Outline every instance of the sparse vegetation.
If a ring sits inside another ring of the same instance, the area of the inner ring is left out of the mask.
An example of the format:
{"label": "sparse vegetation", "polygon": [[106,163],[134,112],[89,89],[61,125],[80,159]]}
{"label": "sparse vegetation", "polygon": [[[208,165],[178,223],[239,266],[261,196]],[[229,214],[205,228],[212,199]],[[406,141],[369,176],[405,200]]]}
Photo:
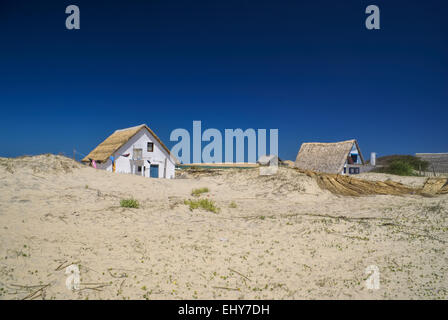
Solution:
{"label": "sparse vegetation", "polygon": [[233,201],[229,204],[229,208],[237,208],[237,204]]}
{"label": "sparse vegetation", "polygon": [[[35,173],[21,162],[13,176],[0,163],[2,209],[0,230],[5,241],[0,255],[0,299],[10,300],[63,299],[70,295],[74,299],[291,299],[310,298],[362,299],[370,296],[375,299],[448,299],[447,274],[448,194],[436,194],[437,190],[448,191],[446,180],[442,178],[404,177],[376,174],[366,180],[326,175],[311,177],[293,169],[279,168],[278,175],[260,178],[258,169],[216,169],[212,172],[188,173],[184,181],[144,180],[137,177],[83,169],[64,176],[61,171]],[[81,290],[71,292],[64,289],[67,266],[78,265]],[[368,289],[366,283],[370,276],[365,270],[371,263],[379,267],[381,288],[378,292]],[[362,196],[331,196],[333,182],[342,191],[356,190]],[[193,189],[207,187],[210,192],[192,196]],[[134,198],[139,200],[139,209],[127,208]],[[318,177],[328,179],[321,188]],[[426,185],[424,197],[420,193],[422,185]],[[374,196],[375,191],[391,195]]]}
{"label": "sparse vegetation", "polygon": [[436,213],[441,213],[443,211],[443,207],[441,203],[439,202],[438,204],[430,205],[426,206],[426,210],[427,212]]}
{"label": "sparse vegetation", "polygon": [[411,164],[403,160],[394,160],[389,166],[386,170],[387,173],[403,176],[410,176],[414,175],[414,170]]}
{"label": "sparse vegetation", "polygon": [[416,175],[414,171],[426,171],[429,165],[427,161],[422,160],[417,157],[410,155],[393,155],[382,157],[377,159],[377,165],[381,165],[375,171],[383,173],[387,173],[392,174],[403,176],[411,176]]}
{"label": "sparse vegetation", "polygon": [[191,211],[195,209],[201,208],[207,211],[213,212],[216,213],[220,210],[216,205],[214,201],[208,199],[204,199],[192,200],[184,200],[184,204],[188,205]]}
{"label": "sparse vegetation", "polygon": [[120,201],[120,205],[121,207],[130,208],[139,208],[139,206],[140,206],[138,201],[134,199],[130,198],[131,199],[123,199]]}
{"label": "sparse vegetation", "polygon": [[206,187],[202,187],[204,188],[200,188],[192,190],[192,191],[191,195],[194,196],[199,197],[201,194],[209,192],[209,189]]}

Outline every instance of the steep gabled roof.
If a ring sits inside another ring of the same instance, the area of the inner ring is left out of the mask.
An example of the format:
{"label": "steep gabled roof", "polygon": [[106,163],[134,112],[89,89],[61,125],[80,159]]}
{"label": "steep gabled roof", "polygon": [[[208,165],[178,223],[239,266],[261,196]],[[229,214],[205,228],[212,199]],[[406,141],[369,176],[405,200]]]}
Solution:
{"label": "steep gabled roof", "polygon": [[362,162],[364,165],[364,160],[360,149],[356,140],[353,139],[345,141],[332,143],[303,143],[299,151],[295,162],[295,166],[301,169],[329,173],[340,173],[343,169],[345,163],[349,154],[355,144]]}
{"label": "steep gabled roof", "polygon": [[176,158],[172,155],[170,151],[158,137],[146,124],[143,124],[138,126],[122,129],[117,130],[107,138],[94,149],[85,157],[81,160],[84,162],[89,162],[91,159],[100,162],[104,162],[108,160],[110,156],[120,148],[139,132],[143,129],[148,130],[151,135],[156,139],[174,161],[176,163],[178,162]]}

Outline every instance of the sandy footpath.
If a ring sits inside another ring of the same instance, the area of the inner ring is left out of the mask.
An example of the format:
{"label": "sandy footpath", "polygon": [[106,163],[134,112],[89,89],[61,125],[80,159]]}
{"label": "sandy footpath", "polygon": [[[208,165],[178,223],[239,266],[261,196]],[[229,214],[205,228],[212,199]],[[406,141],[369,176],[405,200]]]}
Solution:
{"label": "sandy footpath", "polygon": [[[313,179],[289,168],[282,168],[275,176],[259,176],[258,168],[218,170],[201,174],[183,173],[175,180],[152,179],[101,171],[79,165],[64,157],[43,155],[18,159],[0,159],[0,299],[344,299],[448,299],[448,197],[392,196],[343,197],[321,190]],[[184,200],[192,198],[191,190],[206,186],[211,190],[201,197],[214,200],[220,209],[217,214],[198,209],[190,211]],[[66,288],[66,267],[73,264],[80,268],[81,284],[79,290],[72,291]],[[380,289],[367,290],[365,268],[370,265],[378,266],[380,273]],[[136,209],[120,208],[120,199],[136,198],[142,207]],[[414,186],[422,185],[426,179],[413,177],[396,180]],[[370,179],[387,179],[379,175]]]}

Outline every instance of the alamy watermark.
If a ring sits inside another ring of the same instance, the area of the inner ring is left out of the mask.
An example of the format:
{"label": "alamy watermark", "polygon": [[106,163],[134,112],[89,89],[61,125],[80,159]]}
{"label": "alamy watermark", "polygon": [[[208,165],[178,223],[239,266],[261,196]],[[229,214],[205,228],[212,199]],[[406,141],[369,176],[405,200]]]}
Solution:
{"label": "alamy watermark", "polygon": [[66,7],[65,14],[71,14],[67,17],[65,22],[66,28],[70,30],[75,29],[79,30],[80,28],[80,11],[78,6],[74,5],[70,5]]}
{"label": "alamy watermark", "polygon": [[66,279],[66,285],[67,289],[72,291],[75,290],[79,290],[80,288],[80,271],[78,266],[79,265],[73,264],[69,266],[65,269],[65,274],[68,275]]}
{"label": "alamy watermark", "polygon": [[[70,5],[66,7],[65,13],[70,15],[66,19],[65,24],[67,29],[72,30],[80,30],[80,8],[76,5]],[[368,30],[376,30],[380,29],[380,10],[378,6],[374,5],[370,5],[366,7],[365,13],[370,15],[366,18],[365,25]]]}
{"label": "alamy watermark", "polygon": [[379,30],[380,28],[380,10],[378,6],[374,5],[370,5],[366,8],[365,13],[370,15],[366,18],[365,25],[368,30],[374,30],[372,29]]}
{"label": "alamy watermark", "polygon": [[371,290],[376,290],[380,289],[380,272],[378,266],[374,265],[369,265],[365,270],[365,274],[369,275],[365,282],[367,288]]}
{"label": "alamy watermark", "polygon": [[[270,155],[274,160],[269,161],[269,165],[273,167],[278,166],[278,129],[256,129],[249,128],[243,131],[241,128],[224,130],[224,140],[220,130],[213,128],[209,128],[202,132],[202,121],[193,121],[193,126],[192,131],[193,135],[192,139],[188,130],[182,128],[178,128],[172,131],[170,137],[170,141],[177,142],[170,151],[184,164],[193,163],[242,163],[247,161],[249,163],[256,163],[259,158],[263,156]],[[267,133],[269,133],[269,153],[267,142]],[[203,142],[207,143],[203,148]]]}

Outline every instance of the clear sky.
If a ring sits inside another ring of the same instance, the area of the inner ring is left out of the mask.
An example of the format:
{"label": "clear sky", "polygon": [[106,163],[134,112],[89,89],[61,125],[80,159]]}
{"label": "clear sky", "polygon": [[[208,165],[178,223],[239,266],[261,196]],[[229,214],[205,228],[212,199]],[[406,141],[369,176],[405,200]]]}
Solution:
{"label": "clear sky", "polygon": [[[368,0],[321,1],[275,0],[199,0],[183,1],[161,0],[98,1],[92,0],[48,1],[0,0],[0,156],[62,152],[71,156],[73,148],[86,154],[116,129],[147,123],[171,149],[174,144],[168,139],[174,128],[192,129],[192,120],[201,120],[203,128],[254,128],[279,128],[279,152],[282,159],[294,159],[302,142],[328,142],[356,138],[367,159],[373,150],[380,156],[390,154],[412,154],[416,152],[448,152],[448,0]],[[380,7],[382,29],[369,31],[365,27],[365,8],[372,3]],[[65,29],[65,7],[71,4],[79,5],[81,13],[81,30]]]}

